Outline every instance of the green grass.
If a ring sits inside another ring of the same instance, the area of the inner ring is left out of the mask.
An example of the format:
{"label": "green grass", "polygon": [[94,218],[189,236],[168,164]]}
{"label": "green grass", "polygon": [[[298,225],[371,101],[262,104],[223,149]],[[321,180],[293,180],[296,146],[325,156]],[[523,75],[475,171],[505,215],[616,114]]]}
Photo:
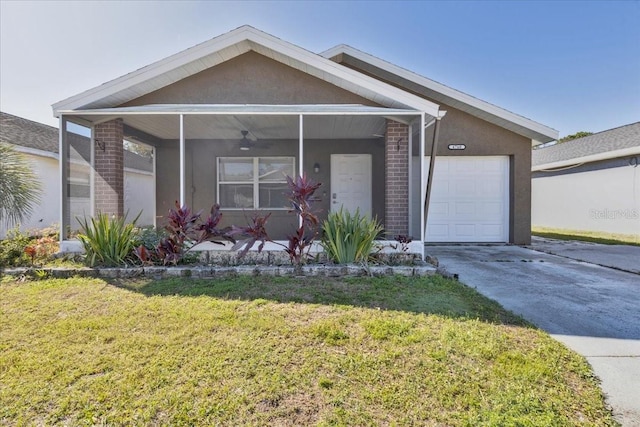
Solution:
{"label": "green grass", "polygon": [[548,238],[562,240],[573,240],[590,242],[611,245],[618,245],[623,244],[627,245],[640,246],[640,235],[617,234],[613,233],[598,232],[556,229],[550,228],[534,227],[532,230],[532,235]]}
{"label": "green grass", "polygon": [[298,279],[241,277],[228,279],[107,282],[99,279],[46,280],[20,283],[6,277],[0,283],[0,425],[356,425],[521,426],[615,425],[585,360],[470,288],[438,276],[429,278]]}

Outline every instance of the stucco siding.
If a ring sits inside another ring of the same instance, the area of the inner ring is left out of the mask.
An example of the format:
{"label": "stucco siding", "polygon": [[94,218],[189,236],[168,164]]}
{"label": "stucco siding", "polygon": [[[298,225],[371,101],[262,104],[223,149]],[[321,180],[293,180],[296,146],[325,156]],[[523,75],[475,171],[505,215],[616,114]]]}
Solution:
{"label": "stucco siding", "polygon": [[[217,199],[217,157],[259,157],[290,156],[295,158],[295,169],[298,173],[298,140],[260,141],[256,144],[268,145],[268,148],[254,148],[246,152],[239,150],[238,141],[204,140],[187,140],[185,144],[186,188],[186,203],[196,211],[202,210],[205,215]],[[330,154],[371,154],[373,163],[372,192],[373,214],[384,224],[384,150],[383,141],[379,139],[365,140],[304,140],[304,169],[309,177],[322,185],[316,194],[319,200],[314,204],[320,218],[325,219],[330,209],[331,179]],[[161,227],[168,211],[179,197],[179,164],[178,141],[173,141],[157,148],[157,172],[156,201],[158,220],[157,224]],[[288,214],[286,210],[264,210],[272,213],[267,229],[273,238],[282,239],[291,232],[296,222],[295,216]],[[232,225],[245,225],[255,210],[234,210],[223,207],[223,226]],[[312,166],[317,162],[320,166],[320,171],[315,173]]]}
{"label": "stucco siding", "polygon": [[555,172],[535,172],[532,181],[532,225],[536,227],[545,227],[579,231],[590,231],[636,235],[640,235],[640,167],[630,165],[627,159],[617,159],[609,161],[592,163],[568,170]]}
{"label": "stucco siding", "polygon": [[254,52],[249,52],[233,59],[128,102],[122,106],[133,106],[153,104],[314,104],[358,104],[378,106],[369,100]]}

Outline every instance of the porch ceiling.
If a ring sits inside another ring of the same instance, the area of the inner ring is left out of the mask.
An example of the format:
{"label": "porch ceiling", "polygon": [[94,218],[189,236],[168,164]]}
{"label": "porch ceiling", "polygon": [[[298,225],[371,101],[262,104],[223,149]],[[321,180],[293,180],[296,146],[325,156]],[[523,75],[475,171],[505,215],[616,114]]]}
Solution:
{"label": "porch ceiling", "polygon": [[147,106],[77,111],[63,113],[69,120],[95,124],[121,117],[126,125],[159,139],[180,139],[179,115],[184,114],[185,139],[240,139],[242,130],[249,130],[249,139],[271,140],[276,139],[297,139],[299,135],[298,122],[300,113],[304,115],[304,137],[308,139],[370,139],[384,134],[386,117],[406,123],[419,116],[419,111],[373,107],[358,105],[305,105],[283,106],[261,105],[152,105]]}

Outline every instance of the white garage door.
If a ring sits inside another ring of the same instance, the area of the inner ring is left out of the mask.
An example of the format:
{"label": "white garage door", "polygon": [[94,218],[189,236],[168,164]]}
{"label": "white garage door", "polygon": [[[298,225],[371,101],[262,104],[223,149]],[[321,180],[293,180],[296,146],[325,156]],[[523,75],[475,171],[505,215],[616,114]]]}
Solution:
{"label": "white garage door", "polygon": [[[509,156],[458,156],[454,157],[438,156],[436,162],[425,242],[507,242],[509,234]],[[424,164],[427,172],[429,167],[429,157],[425,157]]]}

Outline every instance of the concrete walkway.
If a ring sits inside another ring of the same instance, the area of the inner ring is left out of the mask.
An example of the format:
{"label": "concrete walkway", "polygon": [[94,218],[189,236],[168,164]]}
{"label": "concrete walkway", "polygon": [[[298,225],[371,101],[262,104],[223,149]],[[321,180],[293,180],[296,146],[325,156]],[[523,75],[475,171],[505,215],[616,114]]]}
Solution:
{"label": "concrete walkway", "polygon": [[[625,426],[640,426],[640,275],[575,260],[567,257],[571,251],[566,251],[560,256],[515,246],[427,246],[426,253],[435,256],[448,272],[458,274],[461,281],[500,303],[506,308],[524,317],[575,351],[585,356],[602,382],[602,388],[617,419]],[[589,250],[595,253],[605,254],[616,246],[596,245],[602,247]],[[551,248],[553,242],[546,241],[545,251],[563,250]],[[634,266],[634,255],[630,253],[629,265]]]}

